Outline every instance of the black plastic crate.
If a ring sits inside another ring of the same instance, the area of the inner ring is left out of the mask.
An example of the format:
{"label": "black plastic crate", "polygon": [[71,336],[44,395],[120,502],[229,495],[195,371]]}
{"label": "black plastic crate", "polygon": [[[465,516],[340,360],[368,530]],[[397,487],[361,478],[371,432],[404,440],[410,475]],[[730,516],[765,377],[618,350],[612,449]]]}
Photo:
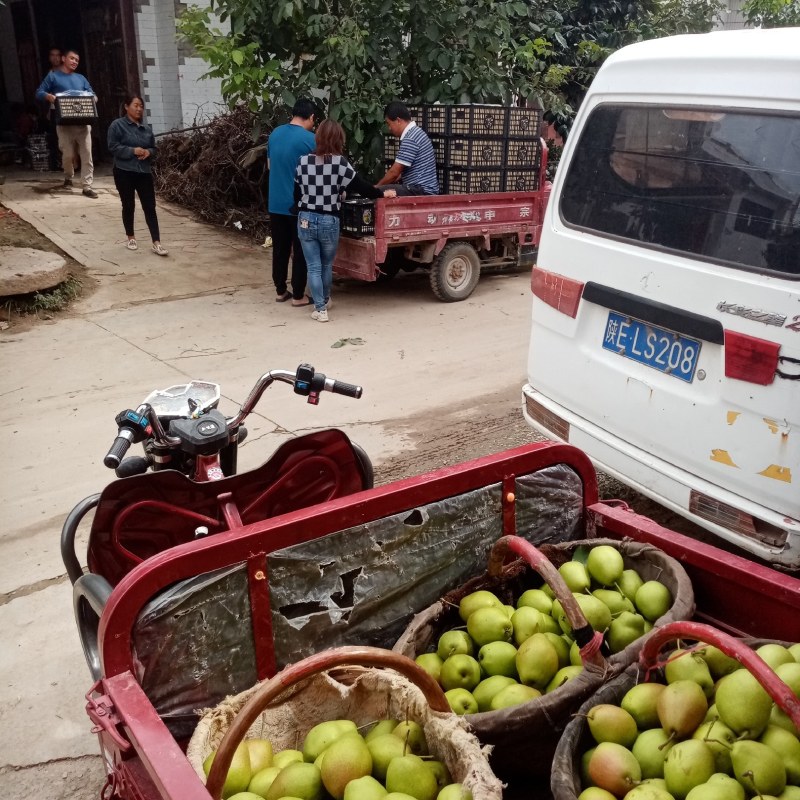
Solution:
{"label": "black plastic crate", "polygon": [[425,106],[421,105],[407,105],[411,118],[419,126],[424,126],[425,120]]}
{"label": "black plastic crate", "polygon": [[340,226],[342,231],[358,236],[375,235],[375,209],[373,200],[360,198],[341,202]]}
{"label": "black plastic crate", "polygon": [[449,139],[435,135],[431,135],[430,138],[434,151],[437,165],[448,166],[448,147]]}
{"label": "black plastic crate", "polygon": [[535,168],[517,168],[515,169],[506,169],[504,177],[504,191],[509,192],[524,192],[533,191],[538,188],[539,169]]}
{"label": "black plastic crate", "polygon": [[456,105],[451,107],[449,132],[451,136],[478,137],[505,137],[506,131],[508,108],[497,105],[474,105]]}
{"label": "black plastic crate", "polygon": [[542,123],[541,110],[537,108],[508,108],[508,115],[507,136],[512,139],[517,138],[531,138],[538,139],[541,133],[541,125]]}
{"label": "black plastic crate", "polygon": [[474,169],[490,167],[505,167],[505,142],[501,139],[493,139],[454,137],[449,140],[448,153],[448,165],[452,167],[460,166],[469,167]]}
{"label": "black plastic crate", "polygon": [[430,136],[436,135],[441,136],[445,136],[449,134],[450,106],[440,105],[428,105],[424,107],[424,120],[421,125]]}
{"label": "black plastic crate", "polygon": [[65,125],[80,125],[91,124],[97,121],[98,117],[95,98],[91,96],[83,96],[73,97],[56,95],[55,104],[57,114],[58,124]]}
{"label": "black plastic crate", "polygon": [[503,181],[504,171],[499,168],[476,169],[470,168],[451,167],[445,170],[447,185],[447,194],[460,194],[498,192],[503,190]]}
{"label": "black plastic crate", "polygon": [[538,139],[509,139],[506,143],[506,155],[505,166],[510,168],[519,167],[533,168],[538,162],[540,145]]}
{"label": "black plastic crate", "polygon": [[385,161],[389,162],[390,164],[394,162],[399,148],[399,140],[395,137],[387,134],[384,139],[383,155]]}

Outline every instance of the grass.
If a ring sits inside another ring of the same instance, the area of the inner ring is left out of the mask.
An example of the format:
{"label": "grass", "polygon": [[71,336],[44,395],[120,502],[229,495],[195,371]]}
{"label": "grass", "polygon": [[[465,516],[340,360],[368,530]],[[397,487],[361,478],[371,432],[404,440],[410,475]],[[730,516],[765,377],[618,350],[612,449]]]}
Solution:
{"label": "grass", "polygon": [[75,299],[81,296],[83,289],[81,281],[76,277],[71,275],[63,282],[48,290],[6,298],[4,303],[7,319],[14,315],[24,316],[29,315],[47,315],[65,310]]}

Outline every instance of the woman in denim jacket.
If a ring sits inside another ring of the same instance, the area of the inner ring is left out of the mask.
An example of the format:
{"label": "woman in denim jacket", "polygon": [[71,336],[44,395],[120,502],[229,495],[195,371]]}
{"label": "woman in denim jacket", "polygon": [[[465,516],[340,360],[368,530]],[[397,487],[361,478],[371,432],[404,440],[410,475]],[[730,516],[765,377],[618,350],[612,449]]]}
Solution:
{"label": "woman in denim jacket", "polygon": [[125,98],[124,105],[125,114],[111,123],[107,135],[108,148],[113,156],[113,175],[122,205],[122,218],[127,238],[126,248],[134,251],[138,248],[134,231],[135,194],[138,194],[147,225],[151,235],[153,252],[160,256],[168,256],[168,251],[161,245],[151,165],[156,153],[155,139],[151,128],[142,123],[144,108],[143,100],[138,96],[134,95]]}

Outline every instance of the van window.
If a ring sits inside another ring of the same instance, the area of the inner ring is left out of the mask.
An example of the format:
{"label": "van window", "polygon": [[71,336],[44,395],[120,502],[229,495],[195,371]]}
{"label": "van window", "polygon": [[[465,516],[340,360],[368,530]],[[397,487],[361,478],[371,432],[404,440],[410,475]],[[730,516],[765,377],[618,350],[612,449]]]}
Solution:
{"label": "van window", "polygon": [[585,123],[565,177],[560,207],[562,217],[567,224],[603,234],[744,269],[764,270],[795,278],[800,277],[800,116],[767,112],[746,112],[712,108],[600,104]]}

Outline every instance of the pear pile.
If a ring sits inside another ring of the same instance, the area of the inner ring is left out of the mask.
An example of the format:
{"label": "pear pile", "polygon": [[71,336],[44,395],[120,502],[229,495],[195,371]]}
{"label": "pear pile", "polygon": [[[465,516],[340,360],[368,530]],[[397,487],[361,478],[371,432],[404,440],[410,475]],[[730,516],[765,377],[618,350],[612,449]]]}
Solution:
{"label": "pear pile", "polygon": [[[438,640],[435,652],[419,654],[414,660],[439,682],[454,712],[459,715],[498,710],[524,703],[556,690],[582,671],[582,659],[563,608],[548,585],[544,583],[541,588],[527,590],[518,597],[515,605],[505,605],[496,594],[482,589],[467,595],[459,603],[459,616],[466,626],[445,631]],[[579,549],[558,570],[593,629],[604,633],[607,652],[619,652],[651,629],[654,622],[671,608],[673,599],[668,587],[656,580],[645,581],[634,569],[626,569],[620,552],[609,544]]]}
{"label": "pear pile", "polygon": [[[338,719],[318,723],[307,733],[300,749],[285,749],[276,753],[267,739],[245,739],[236,749],[221,793],[224,800],[473,800],[470,791],[453,781],[445,764],[431,757],[422,726],[414,721],[378,720],[364,736],[352,720]],[[203,767],[207,777],[215,754],[211,752],[204,762]]]}
{"label": "pear pile", "polygon": [[[596,704],[585,717],[594,745],[581,754],[581,791],[578,800],[744,800],[757,796],[764,800],[800,800],[800,742],[796,728],[789,717],[773,700],[748,670],[713,646],[701,644],[695,649],[677,649],[669,658],[664,668],[664,682],[639,683],[627,691],[618,704]],[[796,695],[800,697],[800,645],[765,644],[755,650]]]}

